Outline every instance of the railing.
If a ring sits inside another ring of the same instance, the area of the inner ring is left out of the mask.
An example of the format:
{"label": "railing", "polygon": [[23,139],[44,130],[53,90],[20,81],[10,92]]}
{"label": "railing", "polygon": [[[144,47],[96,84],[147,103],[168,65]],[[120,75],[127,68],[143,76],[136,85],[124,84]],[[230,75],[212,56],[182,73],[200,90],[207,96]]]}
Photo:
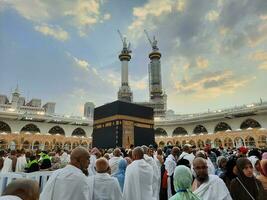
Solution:
{"label": "railing", "polygon": [[14,180],[23,178],[28,179],[35,180],[39,183],[40,191],[40,193],[43,189],[49,178],[53,172],[54,171],[36,171],[38,172],[26,173],[17,173],[13,172],[5,173],[0,173],[0,195],[1,195],[9,183],[10,183]]}

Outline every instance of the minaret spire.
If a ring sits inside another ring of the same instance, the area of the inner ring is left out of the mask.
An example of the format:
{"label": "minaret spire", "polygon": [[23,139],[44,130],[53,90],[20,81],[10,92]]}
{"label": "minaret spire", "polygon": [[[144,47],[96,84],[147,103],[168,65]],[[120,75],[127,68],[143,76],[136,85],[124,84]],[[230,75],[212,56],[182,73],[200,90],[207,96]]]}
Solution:
{"label": "minaret spire", "polygon": [[118,99],[123,101],[132,102],[133,98],[133,95],[130,88],[128,80],[128,62],[130,61],[131,57],[130,53],[132,52],[130,49],[130,44],[129,42],[127,47],[127,40],[125,36],[124,38],[119,30],[118,30],[123,46],[123,48],[120,54],[119,53],[119,58],[121,62],[121,86],[118,92]]}

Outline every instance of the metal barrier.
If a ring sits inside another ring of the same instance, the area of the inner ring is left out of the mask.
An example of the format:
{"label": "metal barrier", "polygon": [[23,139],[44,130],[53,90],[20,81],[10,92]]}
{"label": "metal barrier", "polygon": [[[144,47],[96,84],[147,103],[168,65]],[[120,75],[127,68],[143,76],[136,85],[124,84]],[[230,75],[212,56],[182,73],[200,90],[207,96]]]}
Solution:
{"label": "metal barrier", "polygon": [[49,178],[53,172],[54,171],[36,171],[38,172],[26,173],[17,173],[13,172],[5,173],[0,173],[0,195],[1,195],[3,191],[4,191],[8,184],[14,180],[23,178],[27,179],[36,180],[39,184],[40,192],[42,191]]}

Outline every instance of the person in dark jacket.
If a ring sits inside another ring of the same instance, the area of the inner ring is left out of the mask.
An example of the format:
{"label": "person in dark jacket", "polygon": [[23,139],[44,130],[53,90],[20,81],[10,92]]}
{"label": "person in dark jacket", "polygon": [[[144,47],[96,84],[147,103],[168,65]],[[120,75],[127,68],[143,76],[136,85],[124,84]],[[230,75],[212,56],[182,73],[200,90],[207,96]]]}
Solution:
{"label": "person in dark jacket", "polygon": [[230,193],[233,199],[234,200],[262,200],[264,199],[263,194],[264,194],[264,190],[262,185],[260,181],[255,178],[253,174],[253,167],[251,163],[247,158],[243,157],[238,159],[236,164],[237,168],[237,177],[231,181],[230,188]]}

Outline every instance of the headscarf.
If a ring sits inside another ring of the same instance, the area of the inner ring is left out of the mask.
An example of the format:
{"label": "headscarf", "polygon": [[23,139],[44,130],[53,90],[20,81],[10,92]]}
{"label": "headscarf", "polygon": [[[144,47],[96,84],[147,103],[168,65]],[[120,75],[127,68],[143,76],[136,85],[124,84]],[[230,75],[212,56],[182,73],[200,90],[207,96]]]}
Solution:
{"label": "headscarf", "polygon": [[[254,176],[252,177],[248,177],[243,173],[243,169],[248,165],[251,165],[252,167],[252,163],[247,158],[243,157],[237,160],[236,164],[238,171],[238,178],[246,188],[251,195],[256,199],[257,199],[259,191],[259,187],[256,181]],[[242,185],[239,186],[242,187]]]}
{"label": "headscarf", "polygon": [[237,160],[235,156],[231,156],[233,157],[230,157],[228,161],[227,160],[226,169],[225,176],[229,178],[231,180],[235,178],[236,176],[233,172],[233,170],[236,165],[236,160]]}
{"label": "headscarf", "polygon": [[248,157],[248,158],[251,163],[253,167],[253,172],[254,176],[260,175],[259,174],[259,173],[255,167],[256,163],[259,161],[258,157],[257,157],[253,155],[253,156]]}
{"label": "headscarf", "polygon": [[267,152],[264,152],[262,155],[262,159],[267,159]]}
{"label": "headscarf", "polygon": [[267,159],[264,159],[260,161],[260,171],[263,176],[267,177]]}
{"label": "headscarf", "polygon": [[121,159],[119,162],[118,166],[118,170],[117,171],[113,176],[117,178],[121,189],[122,192],[123,190],[124,183],[125,177],[125,173],[127,165],[127,161],[125,159]]}
{"label": "headscarf", "polygon": [[174,188],[176,192],[176,194],[169,199],[171,200],[200,200],[200,198],[193,193],[191,189],[191,186],[193,179],[191,171],[188,167],[182,165],[175,167],[174,175],[173,180],[174,178]]}

